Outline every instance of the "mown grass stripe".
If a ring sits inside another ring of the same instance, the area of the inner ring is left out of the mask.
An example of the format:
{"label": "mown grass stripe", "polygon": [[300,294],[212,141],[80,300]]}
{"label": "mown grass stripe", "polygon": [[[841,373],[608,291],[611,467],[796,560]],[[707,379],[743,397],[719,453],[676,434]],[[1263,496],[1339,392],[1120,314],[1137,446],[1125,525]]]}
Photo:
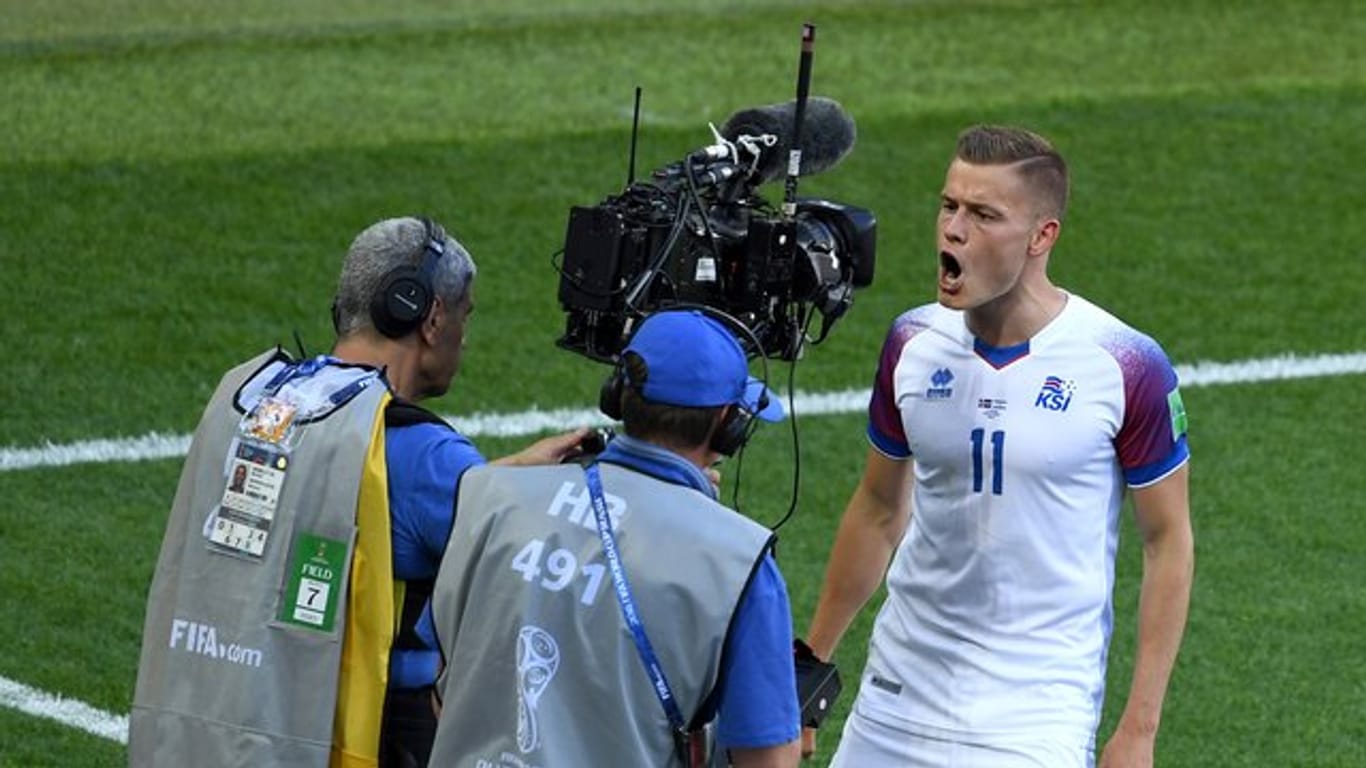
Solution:
{"label": "mown grass stripe", "polygon": [[[191,438],[188,434],[175,435],[153,432],[137,437],[98,439],[32,447],[0,448],[0,472],[89,463],[128,462],[182,457],[187,453]],[[1176,367],[1184,388],[1366,373],[1366,352],[1310,356],[1287,355],[1231,362],[1200,362]],[[532,409],[516,413],[481,413],[465,416],[446,416],[452,425],[469,437],[514,437],[572,429],[580,426],[605,424],[609,421],[595,408],[574,407],[555,409]],[[870,391],[864,387],[839,391],[796,394],[794,410],[799,416],[819,416],[858,412],[866,407]]]}

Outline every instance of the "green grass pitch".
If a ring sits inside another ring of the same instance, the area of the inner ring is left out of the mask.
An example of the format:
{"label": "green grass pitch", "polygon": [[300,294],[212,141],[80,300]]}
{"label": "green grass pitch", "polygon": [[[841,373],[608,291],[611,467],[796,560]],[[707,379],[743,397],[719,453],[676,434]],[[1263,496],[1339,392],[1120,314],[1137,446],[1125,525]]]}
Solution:
{"label": "green grass pitch", "polygon": [[[1176,364],[1366,352],[1365,193],[1366,17],[1353,2],[727,2],[472,0],[468,2],[0,0],[0,450],[190,430],[220,373],[234,362],[297,333],[313,351],[331,343],[327,311],[344,247],[363,226],[381,217],[426,212],[446,222],[480,263],[477,305],[464,372],[436,409],[449,415],[591,405],[605,369],[553,346],[562,325],[551,258],[561,245],[568,208],[618,193],[625,178],[633,89],[644,89],[638,171],[663,166],[704,143],[733,110],[793,98],[801,22],[817,25],[812,93],[837,98],[858,121],[858,147],[837,169],[803,181],[800,192],[869,207],[879,216],[878,276],[832,333],[794,369],[774,364],[773,379],[811,393],[868,386],[884,329],[900,310],[933,298],[933,222],[941,177],[957,131],[975,121],[1022,123],[1052,137],[1074,168],[1073,204],[1052,264],[1057,280],[1159,338]],[[1198,565],[1190,623],[1164,711],[1158,766],[1350,766],[1366,764],[1366,586],[1366,480],[1358,467],[1366,401],[1358,375],[1211,386],[1188,390]],[[0,471],[0,677],[122,715],[131,701],[145,593],[180,464],[175,459]],[[801,418],[801,506],[782,532],[781,555],[799,633],[811,614],[837,518],[862,466],[864,417],[852,414]],[[0,706],[0,766],[104,766],[127,762],[120,744]],[[745,456],[741,500],[748,514],[771,523],[787,508],[793,472],[791,434],[770,428]],[[1112,728],[1127,690],[1141,552],[1127,525],[1118,567],[1115,632],[1101,738]],[[861,666],[874,608],[867,609],[837,656],[848,684],[812,765],[829,760]],[[495,456],[525,441],[488,438],[480,447]]]}

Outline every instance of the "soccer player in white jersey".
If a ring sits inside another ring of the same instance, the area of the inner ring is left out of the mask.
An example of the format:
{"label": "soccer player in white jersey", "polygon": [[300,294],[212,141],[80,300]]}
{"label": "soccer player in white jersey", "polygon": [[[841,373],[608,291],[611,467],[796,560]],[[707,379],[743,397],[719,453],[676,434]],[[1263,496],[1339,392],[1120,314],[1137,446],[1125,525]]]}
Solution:
{"label": "soccer player in white jersey", "polygon": [[870,404],[866,469],[843,514],[808,639],[815,652],[826,659],[886,573],[887,597],[878,614],[861,683],[833,763],[844,768],[886,766],[1079,768],[1094,765],[1112,617],[1112,592],[1121,503],[1127,487],[1144,550],[1135,660],[1128,702],[1099,758],[1102,767],[1151,766],[1164,696],[1185,626],[1193,571],[1193,539],[1189,518],[1186,419],[1172,366],[1158,344],[1095,305],[1052,284],[1046,271],[1068,200],[1064,160],[1043,137],[1016,128],[977,126],[962,132],[943,187],[937,229],[939,257],[938,302],[911,310],[894,321],[883,347]]}

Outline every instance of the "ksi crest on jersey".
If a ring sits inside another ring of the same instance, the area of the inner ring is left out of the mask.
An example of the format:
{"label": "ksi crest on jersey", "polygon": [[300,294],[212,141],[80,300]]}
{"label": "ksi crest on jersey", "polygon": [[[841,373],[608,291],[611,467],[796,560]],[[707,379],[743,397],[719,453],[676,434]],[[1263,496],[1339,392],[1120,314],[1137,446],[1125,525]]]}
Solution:
{"label": "ksi crest on jersey", "polygon": [[1070,380],[1064,380],[1056,376],[1048,376],[1043,383],[1035,402],[1035,406],[1054,411],[1065,411],[1069,405],[1075,391],[1075,382]]}

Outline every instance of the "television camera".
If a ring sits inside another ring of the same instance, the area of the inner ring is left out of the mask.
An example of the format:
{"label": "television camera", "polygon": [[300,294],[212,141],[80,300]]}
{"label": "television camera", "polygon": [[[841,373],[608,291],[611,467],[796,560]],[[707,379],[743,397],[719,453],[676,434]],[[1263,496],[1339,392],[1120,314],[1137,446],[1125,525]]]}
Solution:
{"label": "television camera", "polygon": [[[820,343],[852,304],[854,290],[872,283],[875,259],[876,219],[870,210],[831,200],[795,197],[796,179],[832,168],[852,149],[856,133],[854,122],[835,100],[818,97],[807,98],[800,88],[796,101],[735,112],[719,131],[711,125],[714,142],[655,172],[596,205],[571,208],[560,264],[559,302],[567,315],[565,331],[557,345],[595,360],[612,362],[624,346],[635,323],[655,311],[677,305],[701,305],[734,317],[754,334],[742,340],[748,355],[797,360],[806,342]],[[787,173],[786,197],[782,207],[774,207],[758,193],[759,187]],[[817,313],[823,320],[814,338],[808,330]],[[633,127],[632,166],[637,131]]]}

